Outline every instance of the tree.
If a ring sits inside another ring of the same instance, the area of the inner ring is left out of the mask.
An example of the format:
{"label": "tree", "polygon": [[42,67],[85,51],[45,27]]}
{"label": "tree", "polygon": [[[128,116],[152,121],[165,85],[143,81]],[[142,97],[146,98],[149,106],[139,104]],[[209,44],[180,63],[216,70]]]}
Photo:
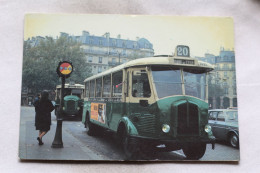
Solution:
{"label": "tree", "polygon": [[25,41],[24,43],[23,74],[22,84],[32,90],[32,93],[37,93],[43,90],[55,90],[56,85],[60,84],[59,78],[56,72],[56,69],[60,61],[71,61],[73,65],[74,70],[70,77],[67,81],[73,81],[76,83],[83,83],[84,79],[91,76],[91,69],[84,58],[84,52],[80,49],[81,44],[72,40],[68,37],[63,36],[55,40],[51,37],[47,37],[39,42],[39,46],[31,47],[29,42]]}

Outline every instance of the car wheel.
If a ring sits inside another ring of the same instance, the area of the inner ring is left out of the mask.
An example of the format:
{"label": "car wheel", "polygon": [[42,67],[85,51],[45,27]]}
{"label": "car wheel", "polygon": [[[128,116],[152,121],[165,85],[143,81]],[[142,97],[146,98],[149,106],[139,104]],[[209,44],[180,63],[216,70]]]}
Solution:
{"label": "car wheel", "polygon": [[239,147],[239,139],[237,135],[233,133],[232,133],[229,138],[229,142],[232,147],[237,148]]}
{"label": "car wheel", "polygon": [[201,143],[195,144],[191,143],[193,144],[189,144],[183,147],[183,149],[182,149],[185,155],[188,160],[197,160],[201,158],[202,158],[205,153],[206,149],[206,145],[205,143]]}

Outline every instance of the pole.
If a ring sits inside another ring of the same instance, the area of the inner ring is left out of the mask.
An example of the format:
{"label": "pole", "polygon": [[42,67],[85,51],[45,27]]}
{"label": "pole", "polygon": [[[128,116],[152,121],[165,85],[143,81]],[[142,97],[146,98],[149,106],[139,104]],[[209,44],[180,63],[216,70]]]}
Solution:
{"label": "pole", "polygon": [[119,53],[119,66],[120,64],[120,57],[121,53]]}
{"label": "pole", "polygon": [[63,110],[62,110],[64,103],[64,91],[65,81],[65,77],[62,77],[62,83],[61,94],[60,105],[59,110],[57,116],[57,123],[55,137],[51,147],[54,148],[63,148],[62,135],[62,124]]}

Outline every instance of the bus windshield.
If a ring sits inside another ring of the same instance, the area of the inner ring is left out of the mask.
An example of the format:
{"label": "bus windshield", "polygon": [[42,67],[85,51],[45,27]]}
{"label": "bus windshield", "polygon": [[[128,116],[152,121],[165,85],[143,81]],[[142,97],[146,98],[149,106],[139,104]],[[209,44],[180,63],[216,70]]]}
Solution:
{"label": "bus windshield", "polygon": [[182,95],[182,90],[181,73],[180,69],[168,67],[152,67],[152,73],[153,79],[157,92],[158,97],[161,98],[168,96],[175,95]]}
{"label": "bus windshield", "polygon": [[[182,86],[181,68],[167,67],[152,67],[152,74],[157,93],[158,97],[161,98],[174,95],[183,95]],[[185,92],[185,95],[188,95],[196,97],[205,100],[206,94],[206,76],[205,71],[196,69],[183,69],[183,80]]]}
{"label": "bus windshield", "polygon": [[205,100],[206,94],[206,74],[204,73],[205,72],[200,70],[184,69],[183,72],[184,77],[185,93],[187,95],[193,96],[199,98],[203,100]]}
{"label": "bus windshield", "polygon": [[64,95],[64,96],[71,95],[72,95],[76,96],[80,98],[81,97],[81,93],[84,91],[81,89],[75,89],[65,88]]}

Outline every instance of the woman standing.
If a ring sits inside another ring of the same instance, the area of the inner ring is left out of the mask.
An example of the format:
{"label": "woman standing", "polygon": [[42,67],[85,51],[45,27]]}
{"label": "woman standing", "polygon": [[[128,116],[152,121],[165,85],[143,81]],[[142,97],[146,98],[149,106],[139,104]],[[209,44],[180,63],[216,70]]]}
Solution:
{"label": "woman standing", "polygon": [[49,95],[47,91],[43,91],[41,94],[41,96],[40,100],[36,101],[35,104],[35,112],[36,110],[35,122],[36,130],[39,130],[39,135],[37,138],[39,145],[43,145],[42,138],[50,129],[51,121],[51,113],[54,109],[54,107],[50,100],[48,98]]}

